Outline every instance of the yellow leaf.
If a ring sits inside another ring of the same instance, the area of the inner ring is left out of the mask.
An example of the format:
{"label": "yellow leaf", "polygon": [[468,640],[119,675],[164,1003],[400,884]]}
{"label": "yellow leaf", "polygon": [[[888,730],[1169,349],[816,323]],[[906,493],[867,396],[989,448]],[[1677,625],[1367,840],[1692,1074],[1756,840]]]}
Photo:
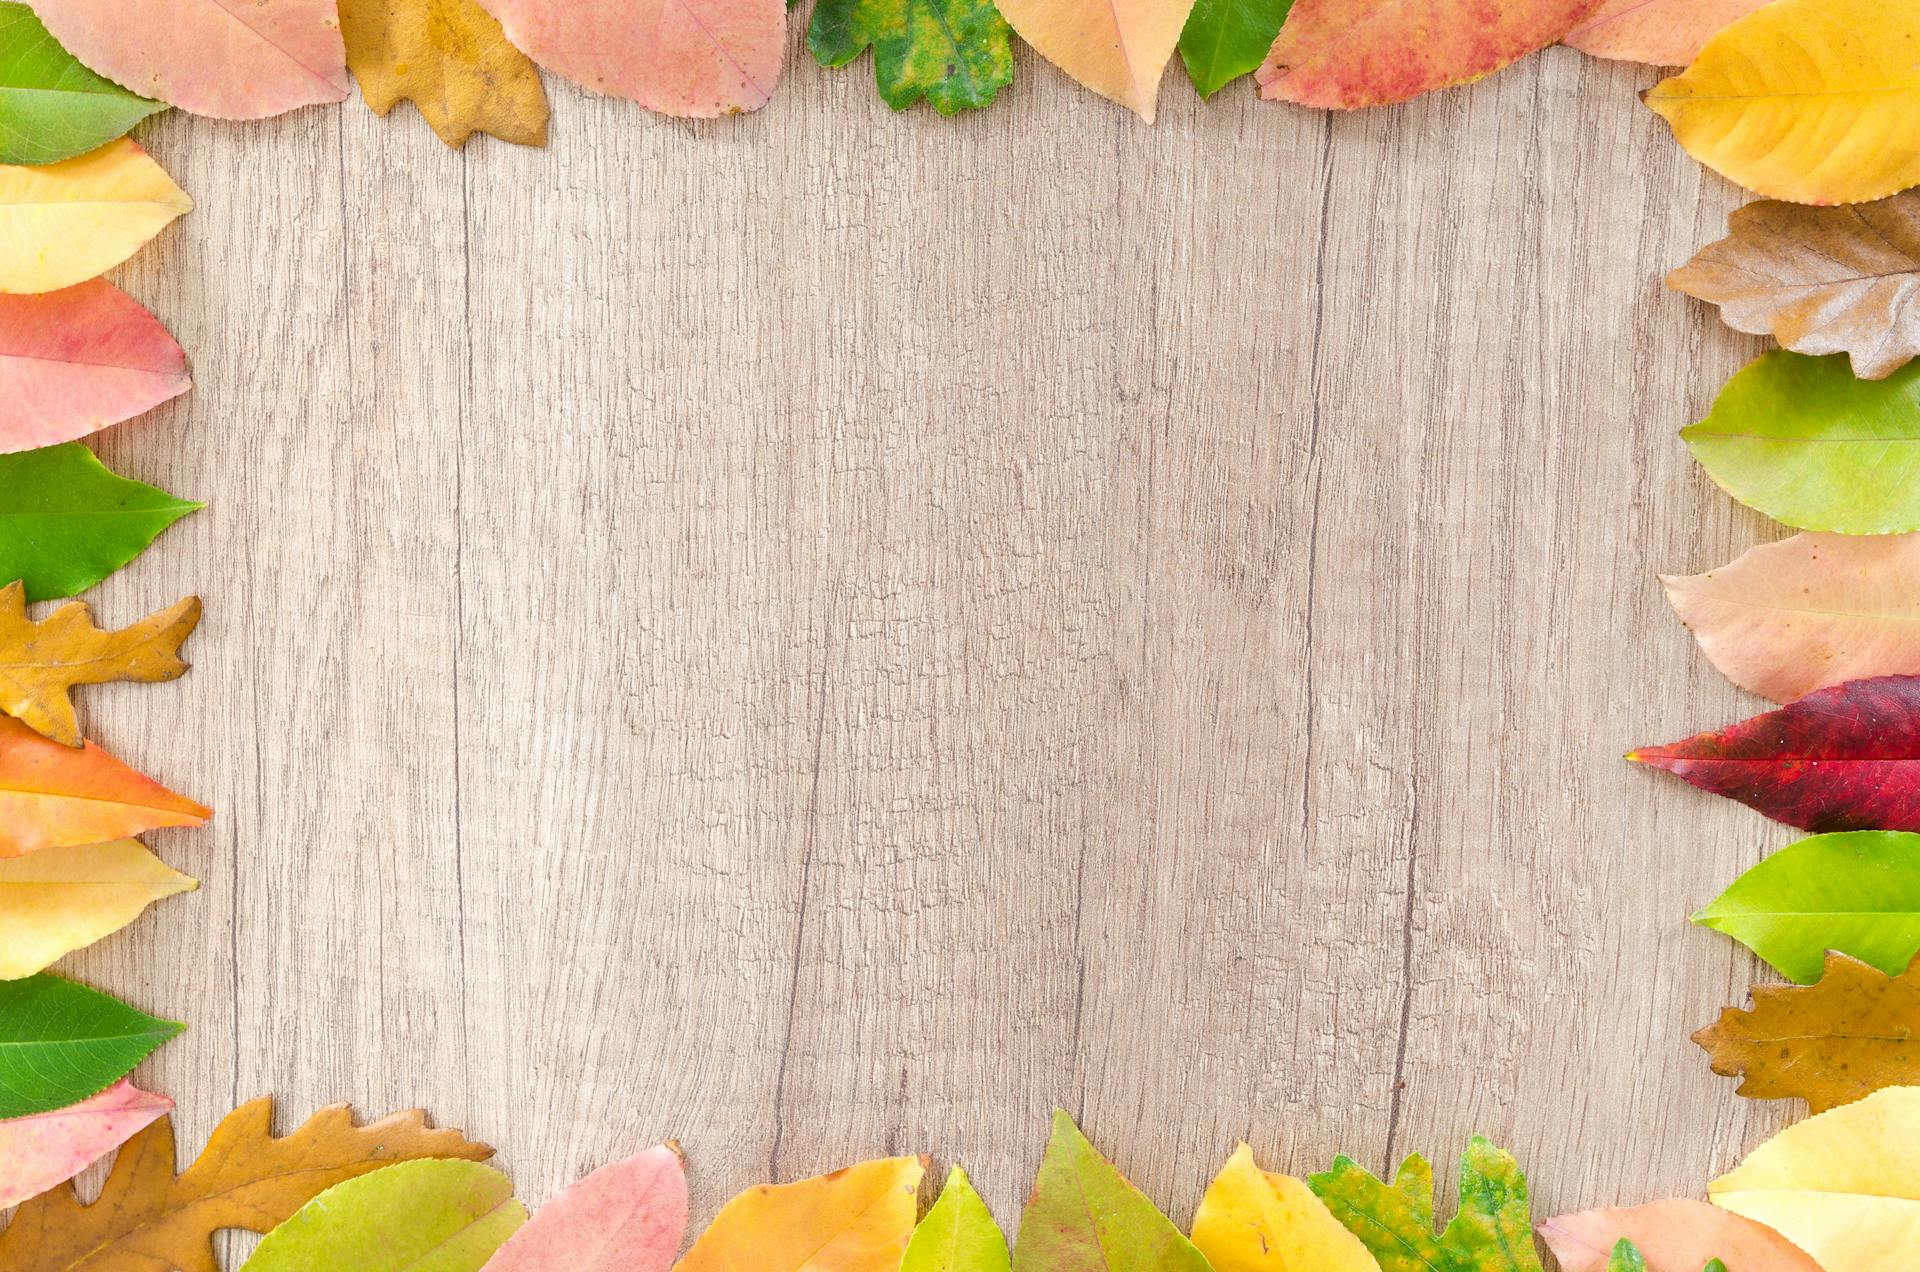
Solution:
{"label": "yellow leaf", "polygon": [[176,679],[188,669],[176,651],[200,620],[201,604],[197,597],[189,597],[118,632],[104,632],[93,624],[88,606],[78,601],[64,605],[37,623],[27,617],[24,586],[17,581],[0,589],[0,709],[50,739],[75,748],[84,744],[68,692],[73,686],[121,681],[152,683]]}
{"label": "yellow leaf", "polygon": [[1799,1123],[1762,1144],[1733,1171],[1709,1185],[1710,1199],[1717,1205],[1771,1227],[1812,1257],[1827,1272],[1911,1272],[1920,1242],[1920,1156],[1912,1148],[1920,1138],[1920,1087],[1895,1087]]}
{"label": "yellow leaf", "polygon": [[821,1176],[786,1185],[760,1185],[730,1200],[677,1266],[680,1272],[730,1272],[751,1267],[756,1272],[898,1272],[915,1222],[918,1190],[925,1165],[923,1157],[899,1157],[865,1162]]}
{"label": "yellow leaf", "polygon": [[127,259],[165,226],[191,208],[192,201],[139,145],[124,137],[87,154],[45,166],[0,165],[0,293],[37,293],[51,291],[86,281]]}
{"label": "yellow leaf", "polygon": [[1192,1240],[1217,1272],[1380,1272],[1379,1265],[1364,1244],[1336,1219],[1303,1180],[1259,1170],[1249,1146],[1242,1143],[1209,1186],[1193,1220]]}
{"label": "yellow leaf", "polygon": [[0,979],[10,980],[32,975],[69,952],[87,946],[133,921],[151,903],[197,888],[198,882],[165,866],[137,840],[125,839],[100,844],[48,849],[15,858],[0,858]]}
{"label": "yellow leaf", "polygon": [[1646,93],[1645,102],[1669,121],[1679,142],[1697,159],[1748,188],[1784,201],[1820,204],[1869,202],[1920,183],[1920,7],[1912,0],[1776,0],[1730,26],[1710,40],[1690,68]]}
{"label": "yellow leaf", "polygon": [[458,148],[477,130],[523,145],[545,145],[549,109],[534,63],[507,41],[499,22],[472,0],[340,0],[339,12],[348,63],[370,108],[383,116],[402,98],[413,100],[443,143]]}
{"label": "yellow leaf", "polygon": [[1194,0],[999,0],[998,8],[1022,39],[1082,85],[1135,111],[1149,124],[1154,120],[1159,83],[1192,8]]}

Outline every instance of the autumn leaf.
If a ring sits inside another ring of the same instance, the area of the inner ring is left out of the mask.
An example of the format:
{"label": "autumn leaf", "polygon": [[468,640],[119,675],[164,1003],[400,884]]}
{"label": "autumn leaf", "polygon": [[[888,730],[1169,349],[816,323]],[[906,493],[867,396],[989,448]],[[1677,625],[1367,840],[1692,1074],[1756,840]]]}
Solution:
{"label": "autumn leaf", "polygon": [[172,1099],[143,1092],[124,1079],[91,1098],[49,1113],[0,1121],[0,1208],[10,1207],[66,1182],[173,1108]]}
{"label": "autumn leaf", "polygon": [[502,24],[511,43],[546,68],[593,91],[633,99],[649,109],[673,116],[713,117],[760,109],[768,101],[780,75],[785,45],[785,0],[575,0],[561,5],[548,0],[480,0]]}
{"label": "autumn leaf", "polygon": [[1920,182],[1920,62],[1911,53],[1920,36],[1920,7],[1907,0],[1774,0],[1714,36],[1684,74],[1665,81],[1644,95],[1646,103],[1668,121],[1681,145],[1698,160],[1745,187],[1772,198],[1812,204],[1858,203],[1881,199]]}
{"label": "autumn leaf", "polygon": [[513,1195],[512,1181],[495,1169],[466,1160],[416,1160],[389,1166],[333,1185],[269,1232],[243,1267],[244,1272],[476,1272],[526,1219],[526,1210]]}
{"label": "autumn leaf", "polygon": [[419,1111],[398,1114],[358,1128],[346,1104],[324,1108],[293,1133],[278,1139],[271,1135],[272,1101],[263,1097],[237,1108],[217,1126],[204,1152],[187,1170],[175,1176],[175,1149],[170,1119],[162,1119],[133,1138],[119,1154],[96,1203],[83,1204],[71,1189],[58,1189],[26,1203],[0,1235],[0,1267],[31,1272],[121,1272],[133,1268],[172,1268],[184,1272],[218,1272],[211,1236],[224,1227],[263,1233],[290,1217],[315,1196],[334,1185],[399,1162],[425,1158],[487,1159],[493,1149],[466,1140],[457,1131],[429,1129]]}
{"label": "autumn leaf", "polygon": [[1010,29],[991,0],[817,0],[808,32],[808,47],[821,65],[844,67],[871,46],[878,92],[890,107],[900,111],[924,99],[944,116],[988,106],[1013,77]]}
{"label": "autumn leaf", "polygon": [[1478,0],[1297,0],[1256,75],[1261,97],[1315,107],[1348,109],[1403,101],[1432,90],[1476,80],[1561,39],[1594,8],[1597,0],[1507,0],[1491,5]]}
{"label": "autumn leaf", "polygon": [[544,146],[550,109],[534,63],[507,41],[499,22],[472,0],[340,0],[339,15],[347,62],[369,107],[384,117],[401,98],[413,100],[442,142],[458,149],[476,130],[517,144]]}
{"label": "autumn leaf", "polygon": [[1217,1272],[1380,1272],[1380,1267],[1365,1245],[1335,1218],[1304,1181],[1259,1170],[1250,1148],[1243,1142],[1208,1187],[1192,1223],[1192,1241]]}
{"label": "autumn leaf", "polygon": [[210,809],[174,793],[129,768],[92,743],[73,750],[41,736],[14,719],[0,715],[0,859],[47,849],[95,844],[159,828],[200,825],[213,814]]}
{"label": "autumn leaf", "polygon": [[1203,98],[1208,98],[1232,80],[1259,68],[1290,10],[1294,0],[1195,0],[1177,46],[1191,81]]}
{"label": "autumn leaf", "polygon": [[[99,1094],[122,1078],[159,1046],[183,1031],[185,1025],[152,1017],[112,997],[66,979],[45,973],[20,979],[0,981],[0,1119],[25,1117],[54,1112]],[[0,1258],[0,1267],[14,1267]]]}
{"label": "autumn leaf", "polygon": [[1837,950],[1868,962],[1891,976],[1904,971],[1920,949],[1920,834],[1863,831],[1809,837],[1772,854],[1740,877],[1710,905],[1693,916],[1693,922],[1732,936],[1790,979],[1806,985],[1821,976],[1827,950]]}
{"label": "autumn leaf", "polygon": [[68,691],[74,686],[124,681],[151,683],[175,680],[189,668],[177,651],[202,616],[200,599],[192,596],[114,633],[95,627],[87,604],[73,601],[37,622],[27,617],[24,585],[17,581],[0,588],[0,709],[52,740],[73,748],[84,745]]}
{"label": "autumn leaf", "polygon": [[137,840],[125,839],[102,843],[47,849],[18,857],[0,857],[0,979],[16,979],[37,973],[68,952],[84,947],[129,924],[152,903],[196,888],[198,882],[167,867]]}
{"label": "autumn leaf", "polygon": [[1721,307],[1724,320],[1738,331],[1772,336],[1789,349],[1808,355],[1849,353],[1856,377],[1883,380],[1920,353],[1920,192],[1910,192],[1872,203],[1845,207],[1815,207],[1772,201],[1750,204],[1732,213],[1729,236],[1703,249],[1689,263],[1668,275],[1668,286]]}
{"label": "autumn leaf", "polygon": [[1195,2],[1190,0],[999,0],[1000,11],[1025,42],[1080,84],[1134,111],[1149,124],[1154,120],[1159,85]]}
{"label": "autumn leaf", "polygon": [[1694,61],[1710,38],[1769,0],[1603,0],[1599,7],[1566,35],[1565,43],[1593,56],[1663,66],[1685,66]]}
{"label": "autumn leaf", "polygon": [[98,279],[35,296],[0,294],[0,455],[74,440],[140,414],[191,388],[184,353],[156,318],[111,283]]}
{"label": "autumn leaf", "polygon": [[1732,378],[1705,419],[1681,432],[1701,466],[1733,497],[1775,519],[1798,528],[1854,534],[1896,533],[1920,528],[1920,445],[1920,364],[1911,364],[1882,381],[1860,381],[1851,374],[1845,356],[1819,358],[1779,351],[1767,353]]}
{"label": "autumn leaf", "polygon": [[165,108],[164,104],[137,96],[86,69],[51,36],[27,4],[0,2],[0,164],[45,164],[71,158],[125,135],[141,120]]}
{"label": "autumn leaf", "polygon": [[1330,1171],[1309,1177],[1310,1186],[1334,1215],[1373,1252],[1384,1272],[1543,1272],[1533,1245],[1526,1179],[1514,1158],[1481,1137],[1474,1137],[1463,1155],[1460,1170],[1460,1210],[1436,1237],[1431,1167],[1418,1154],[1405,1160],[1391,1188],[1347,1157],[1338,1157]]}
{"label": "autumn leaf", "polygon": [[0,293],[37,293],[54,291],[89,280],[127,259],[165,226],[191,208],[192,201],[137,143],[122,138],[81,156],[45,166],[0,165]]}
{"label": "autumn leaf", "polygon": [[897,1272],[914,1226],[917,1193],[925,1162],[919,1157],[897,1157],[864,1162],[821,1176],[785,1185],[759,1185],[730,1200],[677,1266],[678,1272],[731,1272],[746,1266],[758,1272],[810,1272],[830,1268],[841,1272]]}
{"label": "autumn leaf", "polygon": [[486,1272],[667,1272],[681,1244],[687,1224],[689,1203],[684,1164],[676,1145],[663,1145],[589,1173],[539,1210],[485,1265]]}
{"label": "autumn leaf", "polygon": [[345,100],[349,89],[335,0],[259,0],[245,6],[208,0],[29,0],[34,10],[60,43],[89,68],[112,81],[195,114],[228,119],[257,119],[308,105]]}
{"label": "autumn leaf", "polygon": [[84,591],[137,556],[169,525],[203,505],[176,498],[156,488],[112,474],[83,445],[72,443],[0,456],[0,580],[23,582],[28,602],[62,598]]}
{"label": "autumn leaf", "polygon": [[1912,1149],[1920,1134],[1920,1088],[1893,1088],[1798,1123],[1770,1139],[1746,1157],[1739,1167],[1708,1186],[1713,1203],[1773,1228],[1812,1258],[1826,1272],[1912,1272],[1915,1228],[1920,1222],[1920,1157]]}
{"label": "autumn leaf", "polygon": [[1623,1238],[1619,1241],[1611,1252],[1607,1262],[1605,1272],[1648,1272],[1648,1267],[1644,1259],[1631,1240]]}
{"label": "autumn leaf", "polygon": [[1055,1111],[1050,1140],[1020,1226],[1013,1255],[1014,1272],[1209,1272],[1206,1259],[1112,1163],[1096,1151],[1065,1111]]}
{"label": "autumn leaf", "polygon": [[1816,691],[1785,707],[1674,744],[1640,748],[1626,758],[1674,774],[1696,787],[1737,801],[1786,824],[1813,831],[1880,830],[1920,830],[1920,677],[1895,676],[1855,681]]}
{"label": "autumn leaf", "polygon": [[1564,1272],[1603,1272],[1609,1253],[1621,1239],[1630,1239],[1645,1258],[1651,1272],[1699,1272],[1718,1257],[1734,1272],[1822,1272],[1818,1265],[1790,1242],[1766,1226],[1696,1199],[1658,1201],[1633,1208],[1592,1210],[1559,1216],[1541,1225],[1540,1232]]}
{"label": "autumn leaf", "polygon": [[898,1272],[1010,1272],[1010,1254],[1004,1237],[990,1211],[961,1168],[953,1167],[939,1198],[915,1229]]}

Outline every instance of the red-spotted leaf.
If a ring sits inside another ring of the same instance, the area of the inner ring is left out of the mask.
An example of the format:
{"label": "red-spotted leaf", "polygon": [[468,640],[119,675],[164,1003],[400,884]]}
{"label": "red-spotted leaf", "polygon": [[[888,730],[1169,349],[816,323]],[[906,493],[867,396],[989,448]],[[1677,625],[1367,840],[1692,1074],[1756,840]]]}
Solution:
{"label": "red-spotted leaf", "polygon": [[1811,831],[1920,830],[1920,676],[1892,676],[1855,681],[1814,692],[1786,707],[1670,745],[1641,748],[1627,758],[1671,772],[1701,789],[1742,802],[1777,820]]}
{"label": "red-spotted leaf", "polygon": [[72,441],[139,414],[186,391],[190,386],[184,353],[157,319],[113,284],[99,278],[57,291],[32,295],[0,295],[0,454]]}
{"label": "red-spotted leaf", "polygon": [[67,1181],[172,1109],[173,1103],[169,1097],[143,1092],[124,1079],[95,1096],[58,1110],[0,1121],[0,1207],[11,1207]]}
{"label": "red-spotted leaf", "polygon": [[571,1186],[541,1209],[494,1254],[482,1272],[668,1272],[681,1245],[687,1224],[689,1203],[684,1165],[676,1146],[658,1146],[631,1158],[596,1170]]}

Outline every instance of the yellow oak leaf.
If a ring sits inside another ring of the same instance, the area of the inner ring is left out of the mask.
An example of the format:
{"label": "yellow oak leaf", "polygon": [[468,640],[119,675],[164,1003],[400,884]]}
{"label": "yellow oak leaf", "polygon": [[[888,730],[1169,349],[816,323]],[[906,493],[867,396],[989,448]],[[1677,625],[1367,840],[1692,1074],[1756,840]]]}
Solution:
{"label": "yellow oak leaf", "polygon": [[732,1272],[745,1267],[761,1272],[897,1272],[915,1224],[918,1188],[926,1166],[924,1157],[896,1157],[859,1163],[828,1174],[785,1185],[761,1185],[732,1198],[675,1268],[680,1272]]}
{"label": "yellow oak leaf", "polygon": [[1217,1272],[1380,1272],[1379,1264],[1366,1247],[1326,1207],[1303,1180],[1259,1170],[1249,1146],[1242,1143],[1209,1186],[1194,1217],[1191,1239]]}
{"label": "yellow oak leaf", "polygon": [[34,975],[65,954],[91,944],[130,923],[152,903],[199,887],[196,881],[165,866],[138,840],[125,839],[97,844],[48,849],[13,858],[0,858],[0,981]]}
{"label": "yellow oak leaf", "polygon": [[413,100],[437,135],[449,146],[459,148],[477,130],[523,145],[542,146],[546,141],[549,107],[534,63],[507,41],[500,23],[473,0],[340,0],[339,12],[348,63],[370,108],[384,116],[401,98]]}
{"label": "yellow oak leaf", "polygon": [[89,280],[127,259],[165,226],[191,208],[192,201],[139,145],[125,137],[81,156],[44,166],[0,165],[0,293],[38,293],[52,291]]}
{"label": "yellow oak leaf", "polygon": [[1159,84],[1193,6],[1192,0],[1023,0],[998,0],[997,8],[1024,41],[1082,85],[1135,111],[1149,124],[1155,116]]}
{"label": "yellow oak leaf", "polygon": [[77,601],[63,606],[38,623],[27,617],[24,585],[17,581],[0,589],[0,709],[52,740],[77,749],[84,743],[68,692],[73,686],[121,681],[152,683],[176,679],[189,669],[176,652],[200,620],[202,608],[198,597],[189,597],[118,632],[104,632],[93,623],[88,605]]}

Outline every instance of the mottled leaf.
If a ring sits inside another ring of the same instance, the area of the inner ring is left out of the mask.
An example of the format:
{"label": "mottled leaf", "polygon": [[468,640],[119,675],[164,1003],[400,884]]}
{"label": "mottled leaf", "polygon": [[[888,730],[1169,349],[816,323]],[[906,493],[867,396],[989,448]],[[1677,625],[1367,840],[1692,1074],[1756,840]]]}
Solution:
{"label": "mottled leaf", "polygon": [[1260,67],[1290,9],[1294,0],[1195,0],[1177,46],[1190,79],[1203,98],[1209,98],[1227,83]]}
{"label": "mottled leaf", "polygon": [[0,857],[0,979],[16,979],[37,973],[68,953],[91,944],[132,922],[152,903],[196,888],[196,881],[167,867],[137,840],[124,839],[101,843],[46,849],[18,857]]}
{"label": "mottled leaf", "polygon": [[1304,1181],[1259,1170],[1249,1147],[1242,1143],[1207,1189],[1192,1223],[1192,1240],[1216,1272],[1378,1272],[1380,1267],[1365,1245],[1333,1216]]}
{"label": "mottled leaf", "polygon": [[95,1096],[120,1079],[151,1052],[186,1028],[180,1023],[160,1020],[109,996],[69,980],[45,973],[21,979],[0,981],[0,1118],[24,1117],[55,1111]]}
{"label": "mottled leaf", "polygon": [[1621,1239],[1630,1239],[1646,1259],[1650,1272],[1702,1272],[1717,1257],[1727,1260],[1720,1272],[1821,1272],[1813,1260],[1777,1233],[1763,1225],[1701,1201],[1675,1199],[1624,1209],[1592,1210],[1555,1217],[1539,1227],[1562,1272],[1603,1272],[1610,1251]]}
{"label": "mottled leaf", "polygon": [[339,0],[339,16],[348,64],[369,107],[384,117],[400,99],[412,100],[439,138],[451,147],[462,147],[474,132],[485,132],[517,144],[540,146],[546,142],[549,107],[536,67],[507,41],[499,22],[472,0]]}
{"label": "mottled leaf", "polygon": [[1055,1111],[1052,1134],[1019,1229],[1013,1257],[1014,1272],[1209,1272],[1206,1259],[1110,1161],[1098,1153],[1065,1112]]}
{"label": "mottled leaf", "polygon": [[127,259],[174,219],[191,209],[192,201],[138,144],[123,138],[78,157],[43,166],[0,165],[0,293],[37,293],[54,291],[87,281]]}
{"label": "mottled leaf", "polygon": [[1564,42],[1594,56],[1665,66],[1684,66],[1693,62],[1711,37],[1769,0],[1604,0],[1598,8],[1569,32]]}
{"label": "mottled leaf", "polygon": [[1526,1180],[1515,1159],[1482,1137],[1472,1138],[1461,1162],[1459,1211],[1443,1232],[1436,1236],[1431,1169],[1418,1155],[1406,1159],[1391,1188],[1347,1157],[1338,1157],[1330,1171],[1309,1177],[1310,1186],[1333,1214],[1369,1248],[1385,1272],[1543,1272],[1533,1244]]}
{"label": "mottled leaf", "polygon": [[269,1232],[243,1267],[243,1272],[478,1272],[526,1218],[526,1210],[513,1195],[512,1181],[495,1169],[466,1160],[416,1160],[386,1167],[334,1185]]}
{"label": "mottled leaf", "polygon": [[825,1175],[785,1185],[760,1185],[732,1198],[676,1267],[679,1272],[737,1272],[741,1267],[766,1272],[897,1272],[914,1226],[917,1193],[925,1161],[915,1156],[866,1161]]}
{"label": "mottled leaf", "polygon": [[877,90],[890,107],[900,111],[924,99],[945,115],[987,106],[1013,76],[1010,28],[991,0],[817,0],[808,33],[808,46],[821,65],[844,66],[872,47]]}
{"label": "mottled leaf", "polygon": [[165,108],[165,104],[134,95],[85,68],[54,40],[27,4],[0,1],[0,164],[46,164],[74,157],[123,136],[145,117]]}
{"label": "mottled leaf", "polygon": [[54,848],[101,843],[158,828],[199,825],[212,815],[210,809],[174,793],[128,767],[91,742],[76,750],[45,738],[10,717],[0,716],[0,859]]}
{"label": "mottled leaf", "polygon": [[1005,1238],[986,1205],[974,1189],[964,1171],[956,1166],[950,1173],[939,1199],[916,1227],[899,1272],[1010,1272],[1010,1257]]}
{"label": "mottled leaf", "polygon": [[152,683],[174,680],[189,670],[177,651],[201,618],[201,604],[198,597],[187,598],[128,627],[110,633],[95,626],[88,605],[70,602],[37,623],[27,616],[23,584],[17,581],[0,588],[0,709],[47,737],[71,748],[84,744],[69,693],[75,686],[124,681]]}
{"label": "mottled leaf", "polygon": [[0,581],[23,581],[29,602],[62,598],[84,591],[134,558],[173,522],[202,506],[110,472],[83,445],[71,444],[0,456]]}
{"label": "mottled leaf", "polygon": [[0,294],[0,455],[75,440],[139,414],[189,390],[185,354],[156,318],[111,283],[99,278],[53,292],[30,295]]}
{"label": "mottled leaf", "polygon": [[49,1113],[0,1121],[0,1208],[13,1206],[69,1180],[170,1110],[174,1102],[164,1096],[147,1093],[122,1080],[91,1098]]}
{"label": "mottled leaf", "polygon": [[668,1272],[681,1245],[687,1224],[689,1203],[684,1164],[676,1145],[663,1145],[590,1173],[539,1210],[486,1264],[486,1272]]}
{"label": "mottled leaf", "polygon": [[1085,87],[1124,106],[1151,124],[1156,112],[1159,86],[1195,0],[1001,0],[998,6],[1017,33],[1040,54]]}

